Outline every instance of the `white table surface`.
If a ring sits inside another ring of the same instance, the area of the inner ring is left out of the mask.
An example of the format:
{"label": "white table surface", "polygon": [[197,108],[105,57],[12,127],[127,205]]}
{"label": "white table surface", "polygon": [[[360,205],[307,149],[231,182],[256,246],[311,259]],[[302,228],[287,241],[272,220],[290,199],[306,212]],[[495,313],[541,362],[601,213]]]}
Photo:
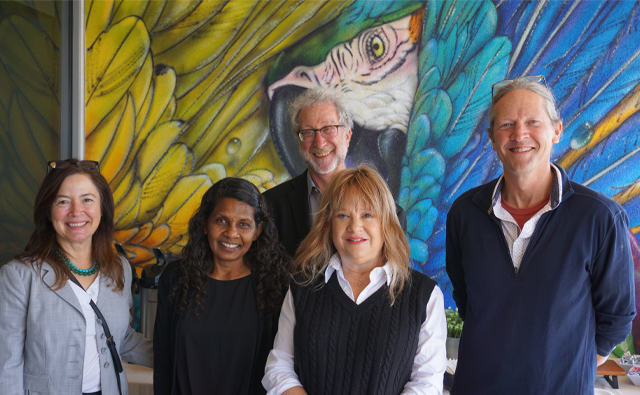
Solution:
{"label": "white table surface", "polygon": [[153,395],[153,370],[147,367],[128,363],[129,362],[124,362],[123,367],[126,374],[129,385],[129,395]]}

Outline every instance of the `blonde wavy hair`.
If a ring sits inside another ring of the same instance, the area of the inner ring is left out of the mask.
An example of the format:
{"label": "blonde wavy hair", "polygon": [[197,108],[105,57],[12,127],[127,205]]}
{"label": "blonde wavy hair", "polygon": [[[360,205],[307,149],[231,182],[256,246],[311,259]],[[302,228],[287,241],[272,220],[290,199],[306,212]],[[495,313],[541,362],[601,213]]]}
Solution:
{"label": "blonde wavy hair", "polygon": [[382,231],[383,243],[381,254],[383,264],[389,262],[391,266],[392,278],[389,287],[389,294],[392,304],[410,280],[409,271],[410,246],[397,217],[394,199],[385,182],[379,174],[367,165],[361,165],[354,169],[346,169],[335,175],[324,193],[316,219],[309,233],[299,246],[292,266],[294,275],[301,285],[309,285],[315,282],[318,277],[323,275],[329,263],[331,256],[337,252],[332,239],[332,220],[339,209],[355,205],[361,200],[380,222]]}

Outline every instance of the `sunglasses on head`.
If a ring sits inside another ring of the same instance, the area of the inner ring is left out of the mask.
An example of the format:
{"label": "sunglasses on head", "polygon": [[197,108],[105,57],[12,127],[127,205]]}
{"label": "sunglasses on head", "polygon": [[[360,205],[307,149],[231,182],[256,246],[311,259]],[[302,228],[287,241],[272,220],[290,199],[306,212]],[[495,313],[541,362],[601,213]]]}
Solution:
{"label": "sunglasses on head", "polygon": [[546,78],[542,75],[527,75],[529,76],[524,76],[513,79],[507,79],[496,83],[492,85],[492,98],[496,91],[501,88],[517,80],[525,81],[529,82],[540,83],[547,87]]}
{"label": "sunglasses on head", "polygon": [[81,169],[88,170],[99,170],[99,162],[90,160],[82,160],[74,162],[67,160],[56,160],[48,162],[47,170],[47,176],[51,170],[62,169],[66,169],[72,166],[75,166]]}

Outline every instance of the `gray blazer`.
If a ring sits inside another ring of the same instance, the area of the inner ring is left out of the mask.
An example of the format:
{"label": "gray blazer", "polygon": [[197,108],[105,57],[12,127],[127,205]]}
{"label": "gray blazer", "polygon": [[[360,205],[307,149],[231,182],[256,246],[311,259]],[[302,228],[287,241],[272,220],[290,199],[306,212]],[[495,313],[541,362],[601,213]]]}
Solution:
{"label": "gray blazer", "polygon": [[[51,289],[56,279],[53,269],[47,262],[32,267],[14,259],[0,268],[0,395],[47,394],[73,395],[82,393],[82,375],[86,325],[82,309],[74,292],[68,284],[55,292]],[[114,292],[107,276],[100,276],[100,287],[97,304],[105,318],[116,343],[120,357],[124,360],[151,367],[153,362],[152,343],[130,327],[131,286],[132,276],[128,263],[124,261],[125,285],[121,292]],[[106,395],[119,394],[112,360],[101,323],[94,322],[96,329],[100,363],[102,393]],[[128,394],[128,385],[124,372],[120,374],[123,395]]]}

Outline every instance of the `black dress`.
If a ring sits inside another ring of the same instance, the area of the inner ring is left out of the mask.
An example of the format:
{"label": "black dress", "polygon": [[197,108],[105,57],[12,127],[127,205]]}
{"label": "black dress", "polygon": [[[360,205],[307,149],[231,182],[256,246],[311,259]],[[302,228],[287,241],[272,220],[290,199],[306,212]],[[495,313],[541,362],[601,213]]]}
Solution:
{"label": "black dress", "polygon": [[[194,317],[192,305],[182,314],[178,313],[176,298],[169,299],[168,295],[177,278],[180,260],[169,264],[160,279],[158,291],[158,306],[154,331],[154,395],[174,394],[241,394],[258,395],[267,393],[261,384],[267,357],[272,348],[277,328],[278,315],[272,315],[266,321],[258,314],[255,296],[255,285],[251,275],[232,281],[218,281],[211,279],[206,284],[207,296],[200,316]],[[230,368],[231,363],[237,367]]]}
{"label": "black dress", "polygon": [[203,309],[199,315],[195,315],[195,306],[191,303],[178,328],[176,357],[177,379],[180,393],[186,395],[209,394],[248,395],[249,386],[258,333],[258,316],[252,276],[250,274],[242,278],[229,281],[221,281],[209,278],[205,285],[207,296],[202,305]]}

